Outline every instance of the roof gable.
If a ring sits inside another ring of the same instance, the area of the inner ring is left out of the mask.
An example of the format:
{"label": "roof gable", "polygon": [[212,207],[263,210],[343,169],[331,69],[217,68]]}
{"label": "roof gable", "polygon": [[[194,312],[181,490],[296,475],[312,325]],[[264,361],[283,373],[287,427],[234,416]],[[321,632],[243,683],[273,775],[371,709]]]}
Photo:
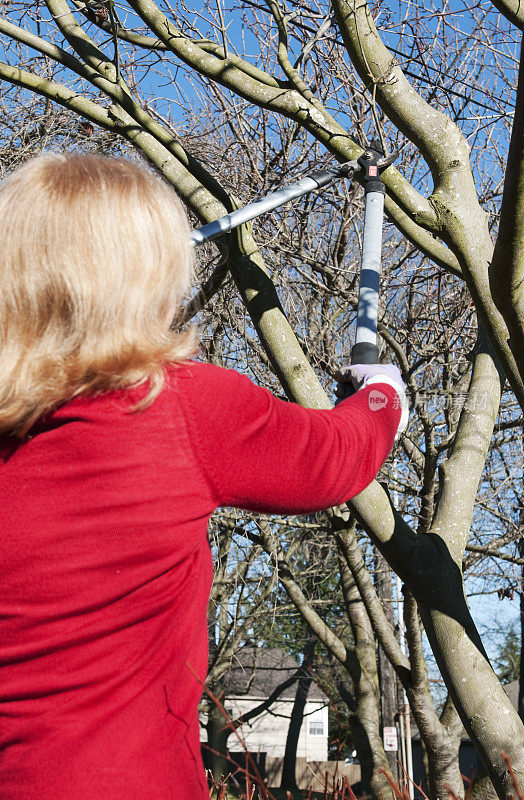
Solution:
{"label": "roof gable", "polygon": [[[299,665],[294,658],[280,648],[261,648],[244,648],[236,655],[228,672],[225,677],[225,694],[229,697],[268,697],[281,684],[293,676],[299,670]],[[313,680],[308,693],[308,700],[320,700],[327,703],[328,697]],[[297,683],[295,682],[279,695],[279,699],[294,699],[296,693]]]}

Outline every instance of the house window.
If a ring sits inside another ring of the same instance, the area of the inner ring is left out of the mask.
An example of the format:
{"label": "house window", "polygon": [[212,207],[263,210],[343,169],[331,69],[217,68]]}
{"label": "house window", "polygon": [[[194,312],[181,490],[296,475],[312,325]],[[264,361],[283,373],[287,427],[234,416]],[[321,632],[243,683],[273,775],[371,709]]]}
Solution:
{"label": "house window", "polygon": [[311,713],[308,717],[308,732],[310,736],[325,736],[324,725],[324,717],[323,710],[324,709],[320,708]]}

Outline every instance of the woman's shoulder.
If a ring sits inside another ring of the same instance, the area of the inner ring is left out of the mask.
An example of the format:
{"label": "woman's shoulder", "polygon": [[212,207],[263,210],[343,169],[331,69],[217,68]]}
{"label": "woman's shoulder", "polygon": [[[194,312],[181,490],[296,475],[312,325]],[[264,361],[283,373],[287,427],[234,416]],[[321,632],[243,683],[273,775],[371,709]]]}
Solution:
{"label": "woman's shoulder", "polygon": [[225,385],[248,379],[236,371],[203,361],[187,360],[188,361],[169,363],[165,364],[165,370],[167,379],[170,386],[176,387],[179,380],[192,381],[194,385],[209,384],[215,385],[220,384]]}
{"label": "woman's shoulder", "polygon": [[248,403],[253,401],[253,393],[261,393],[265,395],[266,391],[259,388],[246,376],[234,370],[201,361],[186,361],[165,365],[166,373],[166,395],[176,393],[183,398],[190,400],[193,405],[207,407],[211,404],[216,407],[222,406],[231,410],[236,403]]}

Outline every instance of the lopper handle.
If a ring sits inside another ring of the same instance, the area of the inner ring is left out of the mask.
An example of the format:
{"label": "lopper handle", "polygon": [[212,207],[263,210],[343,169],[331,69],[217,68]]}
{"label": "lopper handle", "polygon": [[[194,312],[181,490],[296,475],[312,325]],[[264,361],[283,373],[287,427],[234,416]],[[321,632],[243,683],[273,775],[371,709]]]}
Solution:
{"label": "lopper handle", "polygon": [[377,344],[378,311],[384,199],[384,188],[375,181],[370,181],[366,187],[366,192],[363,239],[357,317],[356,342],[352,348],[351,359],[352,363],[377,364],[379,351]]}
{"label": "lopper handle", "polygon": [[364,173],[365,205],[359,292],[357,314],[356,340],[351,352],[351,364],[377,364],[379,360],[379,349],[377,345],[377,336],[379,293],[384,205],[385,188],[380,176],[380,170],[392,163],[395,153],[385,159],[380,142],[373,142],[369,149],[362,155],[358,162]]}
{"label": "lopper handle", "polygon": [[316,171],[296,182],[231,212],[222,217],[191,232],[191,244],[196,247],[234,229],[240,225],[250,221],[263,214],[267,213],[288,202],[310,192],[326,186],[335,180],[343,178],[351,178],[360,165],[355,161],[330,166]]}

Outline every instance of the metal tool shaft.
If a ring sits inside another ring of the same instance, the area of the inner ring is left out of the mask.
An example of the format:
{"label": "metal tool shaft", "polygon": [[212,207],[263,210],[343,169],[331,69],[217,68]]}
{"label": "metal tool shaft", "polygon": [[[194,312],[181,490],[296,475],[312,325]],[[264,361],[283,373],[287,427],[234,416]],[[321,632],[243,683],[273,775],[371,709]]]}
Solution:
{"label": "metal tool shaft", "polygon": [[192,232],[191,239],[193,245],[198,246],[234,229],[240,225],[250,221],[263,214],[271,211],[285,203],[325,186],[339,178],[350,177],[358,166],[356,161],[329,167],[314,172],[296,182],[230,213]]}
{"label": "metal tool shaft", "polygon": [[366,196],[365,204],[364,227],[361,262],[360,285],[358,301],[357,324],[355,343],[366,343],[376,346],[377,342],[378,308],[381,259],[384,195],[380,192],[369,192]]}
{"label": "metal tool shaft", "polygon": [[356,337],[351,354],[352,364],[378,364],[379,349],[377,343],[378,312],[383,222],[385,188],[380,177],[380,168],[384,160],[384,155],[379,146],[372,145],[358,161],[364,172],[365,206],[359,294],[358,300]]}

